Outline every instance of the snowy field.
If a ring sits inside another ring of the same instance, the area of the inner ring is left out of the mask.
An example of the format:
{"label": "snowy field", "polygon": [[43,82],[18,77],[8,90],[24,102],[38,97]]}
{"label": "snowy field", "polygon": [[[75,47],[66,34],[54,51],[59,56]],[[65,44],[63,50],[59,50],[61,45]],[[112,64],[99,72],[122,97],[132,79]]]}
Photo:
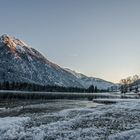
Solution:
{"label": "snowy field", "polygon": [[70,100],[38,101],[14,101],[10,103],[4,102],[4,101],[0,103],[0,140],[17,140],[15,139],[24,140],[44,140],[42,139],[49,140],[140,140],[140,103],[139,98],[131,101],[125,102],[119,102],[115,104],[103,105],[96,104],[91,101]]}

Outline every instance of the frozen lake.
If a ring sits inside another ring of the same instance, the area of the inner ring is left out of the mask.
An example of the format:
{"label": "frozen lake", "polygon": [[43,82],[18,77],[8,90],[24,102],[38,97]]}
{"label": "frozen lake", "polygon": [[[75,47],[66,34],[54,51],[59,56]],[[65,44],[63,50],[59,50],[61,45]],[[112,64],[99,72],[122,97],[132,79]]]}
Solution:
{"label": "frozen lake", "polygon": [[96,104],[91,101],[77,100],[35,100],[26,100],[28,101],[20,100],[4,101],[0,101],[0,140],[13,140],[17,139],[24,140],[80,140],[139,140],[140,136],[140,103],[139,99],[128,102],[120,102],[115,104],[103,105]]}

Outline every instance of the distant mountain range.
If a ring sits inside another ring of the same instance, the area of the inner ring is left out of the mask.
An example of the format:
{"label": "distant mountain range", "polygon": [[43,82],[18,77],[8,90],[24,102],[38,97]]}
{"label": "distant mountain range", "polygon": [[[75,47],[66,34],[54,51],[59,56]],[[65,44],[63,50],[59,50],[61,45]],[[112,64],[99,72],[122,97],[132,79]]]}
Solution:
{"label": "distant mountain range", "polygon": [[62,68],[56,64],[53,63],[48,60],[39,52],[33,48],[29,47],[27,44],[20,40],[14,37],[12,37],[8,35],[2,35],[0,38],[0,82],[8,81],[9,82],[21,82],[34,83],[44,85],[55,85],[67,87],[74,87],[87,88],[91,85],[97,86],[100,89],[106,89],[111,86],[115,85],[116,84],[101,79],[92,77],[88,77],[82,74],[78,73],[75,72],[69,69],[66,69]]}
{"label": "distant mountain range", "polygon": [[93,77],[89,77],[80,73],[78,73],[69,69],[66,69],[66,70],[75,76],[78,80],[81,85],[85,88],[87,88],[91,86],[92,85],[97,86],[98,89],[109,89],[107,88],[117,85],[111,82],[106,81],[102,79]]}

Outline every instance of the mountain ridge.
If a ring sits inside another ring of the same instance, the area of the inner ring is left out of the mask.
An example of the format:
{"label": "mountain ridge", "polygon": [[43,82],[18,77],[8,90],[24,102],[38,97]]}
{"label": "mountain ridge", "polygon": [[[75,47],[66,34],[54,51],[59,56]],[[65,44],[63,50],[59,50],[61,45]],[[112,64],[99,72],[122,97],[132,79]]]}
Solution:
{"label": "mountain ridge", "polygon": [[[44,85],[54,85],[68,87],[73,87],[88,88],[88,87],[85,81],[81,82],[82,80],[75,75],[71,72],[50,61],[44,56],[34,48],[30,47],[25,43],[19,39],[16,38],[6,34],[5,34],[0,37],[0,82],[6,81],[6,80],[10,82],[26,82],[39,84]],[[81,73],[82,77],[91,78],[82,74]],[[98,79],[100,78],[95,78]],[[111,83],[110,86],[112,85]]]}
{"label": "mountain ridge", "polygon": [[85,75],[81,73],[79,73],[73,70],[66,68],[65,69],[74,75],[79,79],[80,84],[81,84],[85,87],[83,88],[87,88],[91,86],[91,85],[96,86],[97,86],[98,89],[105,89],[106,90],[110,87],[116,85],[112,82],[111,82],[104,80],[100,78],[90,77]]}

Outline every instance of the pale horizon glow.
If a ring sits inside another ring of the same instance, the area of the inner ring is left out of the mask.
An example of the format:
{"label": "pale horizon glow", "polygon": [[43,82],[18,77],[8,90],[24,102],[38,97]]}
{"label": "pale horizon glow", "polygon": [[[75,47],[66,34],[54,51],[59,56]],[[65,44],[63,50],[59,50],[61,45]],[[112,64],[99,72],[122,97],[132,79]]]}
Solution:
{"label": "pale horizon glow", "polygon": [[77,0],[41,0],[37,1],[31,0],[27,1],[11,0],[13,1],[5,0],[0,0],[0,15],[1,19],[0,28],[0,34],[8,34],[16,37],[22,40],[45,55],[49,60],[65,68],[69,68],[76,71],[80,72],[86,75],[104,79],[108,81],[118,82],[123,78],[137,74],[140,75],[140,54],[139,56],[140,50],[140,1],[138,0]]}

